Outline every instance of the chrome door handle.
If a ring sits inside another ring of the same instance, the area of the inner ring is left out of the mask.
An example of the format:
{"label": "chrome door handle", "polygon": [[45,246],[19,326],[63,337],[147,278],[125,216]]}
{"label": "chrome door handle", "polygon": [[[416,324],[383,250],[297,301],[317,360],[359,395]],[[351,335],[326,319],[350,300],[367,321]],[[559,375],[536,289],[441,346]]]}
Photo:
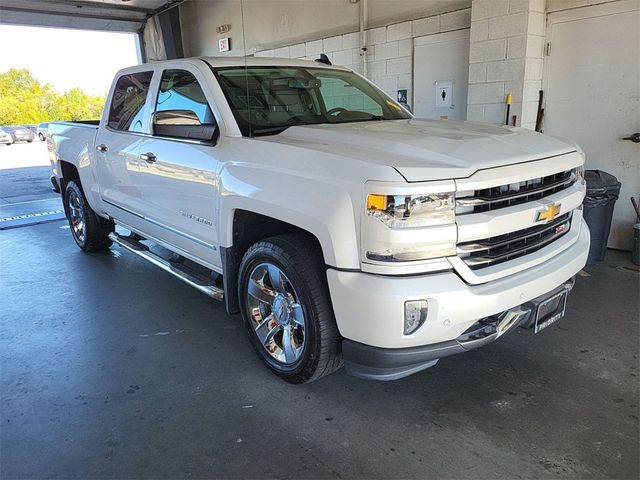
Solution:
{"label": "chrome door handle", "polygon": [[108,151],[108,147],[104,144],[100,144],[95,147],[95,149],[98,151],[104,153]]}
{"label": "chrome door handle", "polygon": [[151,152],[147,152],[147,153],[140,154],[140,159],[141,159],[149,163],[153,163],[157,161],[157,157],[152,153]]}

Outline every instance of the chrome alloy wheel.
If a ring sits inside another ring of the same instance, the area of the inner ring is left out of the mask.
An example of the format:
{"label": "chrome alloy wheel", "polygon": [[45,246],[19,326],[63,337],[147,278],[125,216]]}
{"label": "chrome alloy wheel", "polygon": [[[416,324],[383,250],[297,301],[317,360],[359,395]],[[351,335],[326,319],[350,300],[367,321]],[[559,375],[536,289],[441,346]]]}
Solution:
{"label": "chrome alloy wheel", "polygon": [[70,190],[67,203],[69,214],[70,225],[74,235],[80,243],[84,243],[86,236],[86,224],[84,218],[84,208],[76,191]]}
{"label": "chrome alloy wheel", "polygon": [[258,339],[268,353],[277,361],[285,365],[292,365],[303,355],[305,344],[305,320],[303,310],[299,302],[299,298],[293,286],[284,273],[276,266],[270,263],[260,263],[251,272],[247,281],[247,300],[248,316],[251,320],[251,324]]}

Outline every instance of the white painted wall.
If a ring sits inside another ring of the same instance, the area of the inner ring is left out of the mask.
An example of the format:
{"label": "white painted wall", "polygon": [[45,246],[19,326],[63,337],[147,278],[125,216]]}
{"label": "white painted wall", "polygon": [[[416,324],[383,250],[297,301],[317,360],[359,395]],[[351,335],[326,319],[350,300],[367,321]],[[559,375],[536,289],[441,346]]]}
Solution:
{"label": "white painted wall", "polygon": [[546,0],[546,11],[549,13],[583,7],[592,5],[608,3],[618,1],[616,0]]}
{"label": "white painted wall", "polygon": [[[467,111],[467,96],[469,69],[469,45],[470,29],[466,29],[414,38],[414,86],[415,90],[414,113],[417,117],[437,119],[443,117],[453,120],[465,120]],[[451,107],[439,107],[436,102],[436,82],[451,81],[453,90],[451,94],[452,102]]]}
{"label": "white painted wall", "polygon": [[[244,15],[244,36],[246,40],[246,53],[250,55],[256,52],[357,31],[359,27],[359,3],[352,3],[348,0],[242,0],[189,0],[180,6],[184,48],[186,56],[219,55],[216,41],[226,35],[232,38],[232,49],[226,55],[244,55],[245,45],[243,38],[242,20]],[[373,28],[429,16],[434,16],[470,7],[472,0],[367,0],[367,28]],[[230,34],[220,35],[216,33],[216,25],[231,24]],[[455,17],[449,17],[449,21],[456,21]]]}
{"label": "white painted wall", "polygon": [[623,0],[614,2],[557,12],[549,15],[547,41],[551,44],[550,55],[546,57],[544,85],[546,101],[544,124],[545,133],[572,139],[586,151],[586,168],[603,170],[616,176],[622,184],[620,197],[615,207],[609,246],[630,250],[632,243],[632,226],[635,221],[635,214],[629,200],[630,195],[637,198],[640,191],[640,145],[621,138],[640,131],[640,7],[638,0]]}

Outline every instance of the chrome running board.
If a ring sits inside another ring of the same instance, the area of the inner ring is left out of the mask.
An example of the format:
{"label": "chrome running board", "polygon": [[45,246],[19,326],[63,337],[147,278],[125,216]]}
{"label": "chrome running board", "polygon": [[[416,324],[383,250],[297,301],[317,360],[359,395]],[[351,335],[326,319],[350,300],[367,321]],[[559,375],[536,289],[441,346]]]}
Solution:
{"label": "chrome running board", "polygon": [[169,261],[154,253],[150,250],[148,246],[142,243],[135,238],[130,236],[123,236],[113,232],[108,235],[112,241],[129,251],[139,256],[178,278],[209,296],[217,300],[223,301],[224,295],[223,290],[215,285],[211,284],[212,280],[196,272],[192,271],[185,266],[179,263]]}

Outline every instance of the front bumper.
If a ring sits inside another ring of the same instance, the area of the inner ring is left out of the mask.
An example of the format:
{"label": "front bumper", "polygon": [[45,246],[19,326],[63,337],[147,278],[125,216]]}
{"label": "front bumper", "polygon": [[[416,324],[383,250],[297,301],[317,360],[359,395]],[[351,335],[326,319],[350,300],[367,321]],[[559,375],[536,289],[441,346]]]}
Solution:
{"label": "front bumper", "polygon": [[[338,328],[345,340],[343,344],[345,361],[348,369],[369,378],[399,378],[432,365],[439,358],[466,350],[457,340],[479,320],[515,311],[520,307],[549,295],[555,289],[561,287],[584,267],[589,250],[589,230],[583,222],[575,243],[543,263],[503,278],[478,285],[469,285],[452,271],[418,276],[384,276],[330,269],[327,273],[328,281]],[[429,308],[427,318],[423,325],[410,335],[403,335],[404,305],[405,301],[427,299]],[[375,368],[368,373],[355,365]],[[516,324],[526,321],[521,318]]]}
{"label": "front bumper", "polygon": [[374,347],[345,339],[342,346],[346,369],[352,375],[362,378],[386,381],[402,378],[435,365],[439,359],[478,348],[493,342],[518,327],[533,328],[538,304],[562,291],[570,292],[576,280],[572,278],[553,291],[509,310],[481,320],[472,325],[468,330],[456,339],[435,344],[415,347],[391,349]]}

